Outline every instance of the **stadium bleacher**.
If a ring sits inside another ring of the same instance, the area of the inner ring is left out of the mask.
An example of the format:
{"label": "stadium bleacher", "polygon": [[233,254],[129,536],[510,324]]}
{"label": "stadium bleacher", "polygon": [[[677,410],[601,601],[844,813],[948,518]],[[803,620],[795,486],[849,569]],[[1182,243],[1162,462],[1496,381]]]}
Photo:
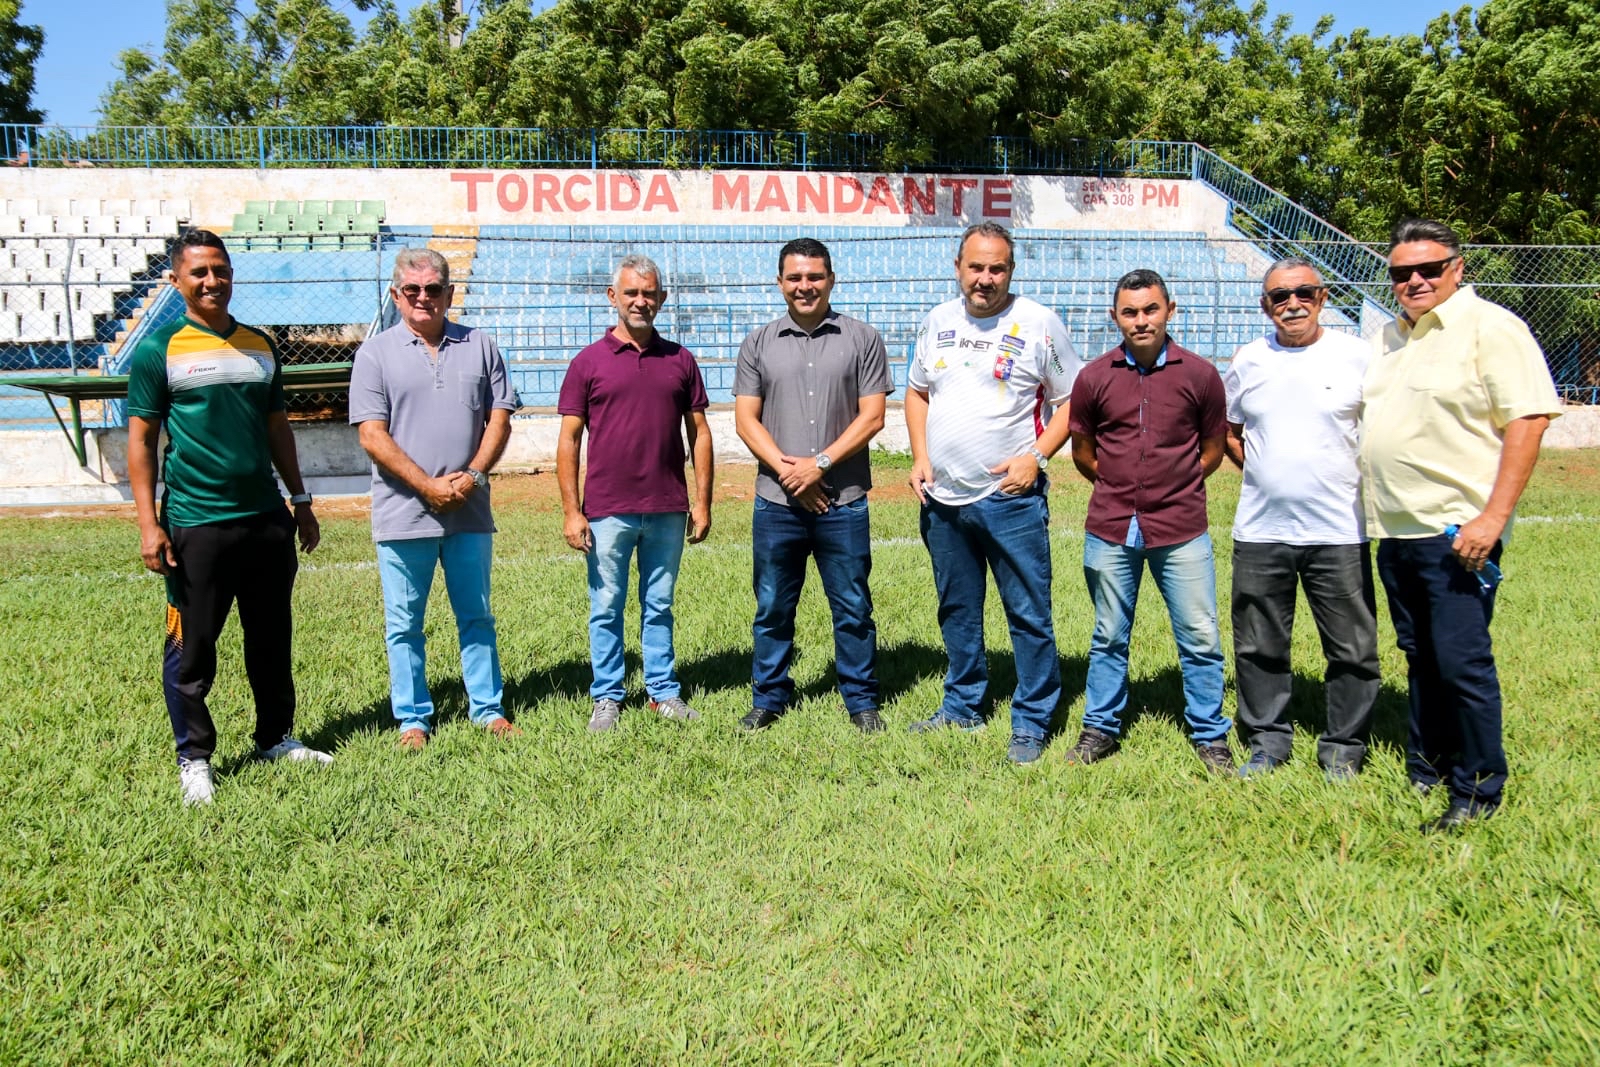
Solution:
{"label": "stadium bleacher", "polygon": [[[95,370],[166,269],[170,242],[190,215],[190,202],[176,199],[57,199],[7,199],[0,215],[0,371]],[[0,427],[25,428],[53,425],[36,394],[7,387],[0,376]]]}
{"label": "stadium bleacher", "polygon": [[[553,405],[567,359],[615,323],[603,294],[615,264],[632,251],[652,255],[665,273],[670,296],[657,322],[662,332],[695,350],[713,402],[730,402],[738,345],[751,329],[781,312],[775,284],[777,250],[791,234],[757,226],[594,227],[488,226],[479,230],[470,284],[458,310],[462,321],[493,332],[505,352],[525,405]],[[1135,267],[1155,268],[1166,277],[1181,308],[1172,330],[1180,342],[1223,365],[1236,347],[1261,334],[1263,320],[1258,305],[1262,255],[1196,232],[1130,231],[1018,231],[1019,259],[1014,289],[1060,312],[1081,355],[1091,359],[1120,339],[1107,314],[1114,280]],[[889,349],[897,390],[904,389],[907,364],[921,320],[931,305],[955,295],[953,234],[892,228],[820,227],[807,232],[829,244],[839,282],[832,303],[878,327]],[[1337,328],[1355,329],[1353,319],[1333,311],[1325,320]]]}

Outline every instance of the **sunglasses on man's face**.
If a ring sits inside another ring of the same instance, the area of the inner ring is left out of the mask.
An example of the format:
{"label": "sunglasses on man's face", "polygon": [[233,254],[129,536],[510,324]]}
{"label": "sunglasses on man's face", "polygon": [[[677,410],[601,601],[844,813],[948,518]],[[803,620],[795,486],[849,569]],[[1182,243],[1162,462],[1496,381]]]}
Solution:
{"label": "sunglasses on man's face", "polygon": [[1424,279],[1430,281],[1439,279],[1450,264],[1460,257],[1452,256],[1442,260],[1401,266],[1390,266],[1387,270],[1393,284],[1402,284],[1410,281],[1413,274],[1420,275]]}
{"label": "sunglasses on man's face", "polygon": [[397,291],[409,301],[415,301],[420,295],[425,294],[432,300],[439,300],[450,286],[440,283],[432,283],[425,286],[411,284],[399,287]]}
{"label": "sunglasses on man's face", "polygon": [[1312,302],[1325,290],[1326,286],[1301,285],[1290,288],[1277,288],[1265,291],[1264,296],[1274,306],[1281,306],[1287,303],[1291,296],[1304,304]]}

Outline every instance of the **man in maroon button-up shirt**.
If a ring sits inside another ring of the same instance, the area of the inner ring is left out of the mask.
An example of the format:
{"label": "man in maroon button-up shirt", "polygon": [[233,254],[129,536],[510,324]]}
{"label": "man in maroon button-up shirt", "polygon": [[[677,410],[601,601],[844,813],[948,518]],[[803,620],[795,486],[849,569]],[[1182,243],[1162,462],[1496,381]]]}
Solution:
{"label": "man in maroon button-up shirt", "polygon": [[1232,723],[1222,715],[1223,664],[1204,482],[1222,460],[1226,438],[1225,390],[1213,364],[1169,340],[1165,325],[1176,307],[1161,276],[1150,270],[1135,270],[1118,281],[1111,314],[1125,341],[1081,370],[1074,384],[1069,410],[1073,461],[1094,487],[1086,519],[1084,571],[1097,616],[1089,654],[1084,722],[1079,741],[1067,758],[1069,763],[1090,763],[1112,754],[1120,746],[1121,718],[1128,701],[1128,646],[1140,584],[1146,563],[1167,605],[1182,670],[1186,720],[1197,755],[1212,772],[1232,774],[1235,765],[1225,739]]}

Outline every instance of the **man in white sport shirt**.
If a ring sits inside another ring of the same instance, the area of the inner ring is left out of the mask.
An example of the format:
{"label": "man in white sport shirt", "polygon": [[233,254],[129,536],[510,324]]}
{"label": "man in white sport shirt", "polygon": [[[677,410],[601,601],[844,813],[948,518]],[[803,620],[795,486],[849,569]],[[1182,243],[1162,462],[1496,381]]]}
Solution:
{"label": "man in white sport shirt", "polygon": [[986,570],[992,573],[1008,619],[1018,681],[1011,702],[1012,738],[1007,755],[1016,764],[1029,764],[1040,757],[1061,690],[1052,615],[1046,463],[1067,440],[1066,406],[1079,361],[1058,315],[1034,301],[1009,293],[1015,258],[1011,234],[996,223],[985,221],[964,231],[955,263],[961,296],[934,307],[921,328],[910,367],[905,412],[913,459],[910,483],[922,502],[920,530],[931,557],[939,601],[939,620],[949,662],[940,709],[911,730],[980,729],[988,678],[983,633]]}
{"label": "man in white sport shirt", "polygon": [[1261,305],[1275,331],[1238,349],[1224,378],[1227,400],[1227,454],[1245,471],[1233,531],[1232,615],[1239,732],[1252,753],[1238,773],[1246,778],[1271,772],[1289,759],[1294,731],[1286,714],[1292,691],[1291,644],[1297,585],[1303,587],[1325,656],[1326,725],[1317,745],[1319,763],[1331,780],[1358,774],[1365,757],[1370,718],[1380,684],[1373,570],[1362,518],[1358,453],[1362,384],[1373,348],[1357,336],[1326,329],[1319,320],[1328,295],[1322,277],[1309,261],[1296,257],[1274,262],[1264,277]]}

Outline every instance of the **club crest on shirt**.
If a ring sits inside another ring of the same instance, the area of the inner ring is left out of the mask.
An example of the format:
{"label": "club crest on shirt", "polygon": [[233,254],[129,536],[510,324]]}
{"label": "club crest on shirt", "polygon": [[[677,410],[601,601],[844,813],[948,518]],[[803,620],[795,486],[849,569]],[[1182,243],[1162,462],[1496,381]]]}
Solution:
{"label": "club crest on shirt", "polygon": [[996,380],[1005,382],[1011,379],[1015,361],[1010,355],[1001,354],[996,357],[993,369],[993,375]]}

